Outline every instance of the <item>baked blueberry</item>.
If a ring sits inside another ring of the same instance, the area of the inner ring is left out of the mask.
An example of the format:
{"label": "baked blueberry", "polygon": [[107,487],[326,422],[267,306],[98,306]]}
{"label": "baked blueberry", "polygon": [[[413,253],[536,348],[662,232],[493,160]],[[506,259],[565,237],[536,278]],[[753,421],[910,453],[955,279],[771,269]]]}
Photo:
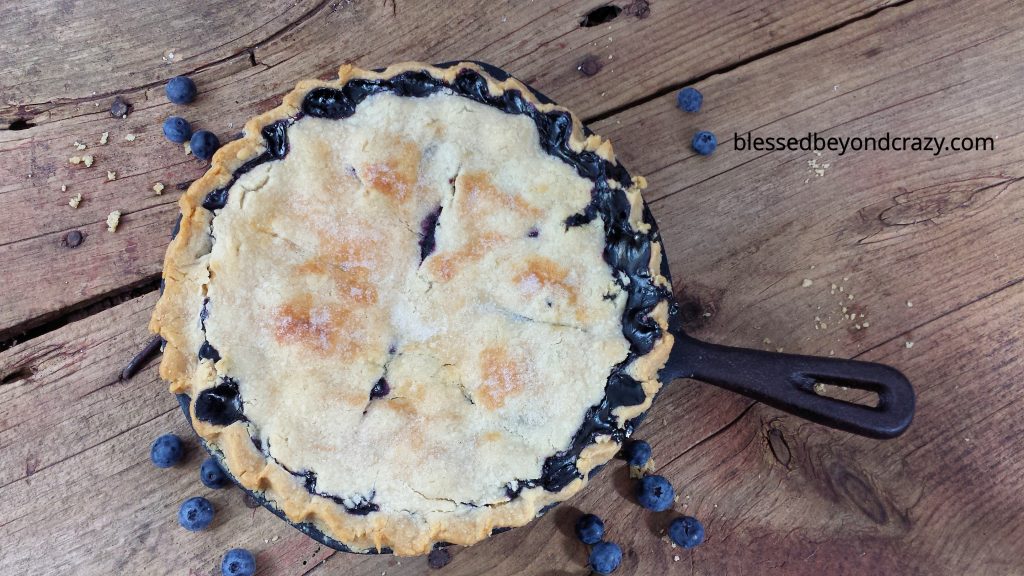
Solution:
{"label": "baked blueberry", "polygon": [[701,107],[703,99],[702,93],[698,90],[692,87],[685,87],[678,92],[677,97],[677,106],[682,110],[689,113],[695,113],[699,111]]}
{"label": "baked blueberry", "polygon": [[198,158],[205,160],[209,160],[220,146],[220,142],[216,135],[209,131],[203,130],[199,130],[192,135],[190,141],[191,152]]}
{"label": "baked blueberry", "polygon": [[170,116],[164,121],[162,130],[166,138],[172,142],[181,143],[188,141],[192,134],[192,130],[188,121],[183,118],[176,116]]}
{"label": "baked blueberry", "polygon": [[221,571],[223,576],[252,576],[255,572],[256,566],[255,557],[250,551],[240,548],[234,548],[229,550],[224,556],[221,565]]}
{"label": "baked blueberry", "polygon": [[201,497],[193,497],[183,502],[180,507],[178,514],[179,524],[186,529],[194,532],[201,531],[208,527],[212,522],[214,517],[214,508],[211,502],[205,498]]}
{"label": "baked blueberry", "polygon": [[177,76],[170,79],[167,84],[165,89],[167,97],[172,103],[179,104],[188,104],[195,100],[197,93],[196,85],[190,78],[183,76]]}
{"label": "baked blueberry", "polygon": [[624,455],[629,465],[639,467],[645,466],[650,458],[652,453],[651,446],[646,441],[638,440],[627,444],[624,450]]}
{"label": "baked blueberry", "polygon": [[717,138],[711,131],[698,131],[693,137],[691,144],[694,151],[701,155],[707,156],[713,153],[717,146]]}
{"label": "baked blueberry", "polygon": [[211,456],[204,461],[200,469],[200,477],[203,484],[209,488],[216,489],[220,489],[227,485],[229,481],[225,472],[217,460]]}
{"label": "baked blueberry", "polygon": [[585,514],[578,519],[575,528],[576,534],[580,541],[586,544],[595,544],[601,541],[604,535],[604,526],[603,522],[598,516],[591,514]]}
{"label": "baked blueberry", "polygon": [[701,522],[696,518],[689,516],[685,516],[674,519],[671,523],[668,529],[668,534],[671,540],[677,545],[685,549],[693,548],[702,543],[704,538],[704,528]]}
{"label": "baked blueberry", "polygon": [[666,510],[672,507],[674,500],[674,489],[667,479],[658,475],[646,475],[637,483],[637,498],[639,503],[646,508],[658,512]]}
{"label": "baked blueberry", "polygon": [[616,570],[621,563],[622,557],[622,553],[621,549],[617,544],[609,542],[599,542],[592,547],[589,562],[591,569],[596,573],[604,575],[610,574]]}
{"label": "baked blueberry", "polygon": [[173,434],[166,434],[159,437],[152,443],[151,448],[150,457],[154,465],[160,468],[168,468],[173,466],[179,462],[183,456],[184,450],[183,444],[180,438]]}

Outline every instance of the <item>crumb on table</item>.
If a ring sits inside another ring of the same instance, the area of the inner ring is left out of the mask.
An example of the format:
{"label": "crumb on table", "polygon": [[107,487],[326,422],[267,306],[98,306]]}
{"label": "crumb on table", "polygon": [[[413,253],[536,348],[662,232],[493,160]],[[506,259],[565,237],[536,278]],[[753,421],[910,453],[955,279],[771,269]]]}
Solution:
{"label": "crumb on table", "polygon": [[81,193],[77,193],[69,199],[68,203],[70,207],[74,208],[78,207],[82,199]]}
{"label": "crumb on table", "polygon": [[116,210],[111,212],[108,216],[106,220],[108,232],[115,232],[119,224],[121,212]]}
{"label": "crumb on table", "polygon": [[161,195],[164,189],[165,189],[165,185],[160,182],[158,182],[153,185],[152,189],[155,193],[157,195]]}

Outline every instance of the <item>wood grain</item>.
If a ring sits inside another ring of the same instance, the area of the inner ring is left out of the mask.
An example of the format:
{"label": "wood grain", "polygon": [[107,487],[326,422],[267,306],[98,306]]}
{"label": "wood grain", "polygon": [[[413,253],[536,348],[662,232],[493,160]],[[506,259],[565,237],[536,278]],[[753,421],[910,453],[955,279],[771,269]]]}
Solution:
{"label": "wood grain", "polygon": [[[306,4],[274,16],[277,30],[245,28],[247,40],[219,49],[195,40],[196,50],[243,50],[216,63],[190,56],[175,69],[197,69],[203,96],[189,112],[226,134],[255,110],[267,109],[296,78],[333,68],[332,55],[343,51],[368,62],[469,53],[504,65],[590,117],[636,102],[594,124],[632,170],[649,176],[651,205],[660,223],[689,332],[710,341],[887,362],[904,370],[919,391],[918,416],[907,435],[880,443],[833,432],[704,384],[678,380],[663,392],[639,435],[652,443],[658,468],[682,493],[676,511],[697,515],[708,527],[707,543],[688,553],[659,538],[670,514],[650,514],[632,503],[631,485],[620,463],[610,465],[589,490],[529,526],[456,551],[444,574],[585,574],[586,548],[572,537],[571,526],[581,510],[601,514],[626,556],[618,574],[802,574],[999,575],[1024,573],[1024,460],[1018,457],[1024,405],[1024,265],[1020,242],[1024,197],[1023,9],[997,1],[912,0],[773,53],[772,49],[873,11],[871,6],[738,3],[732,18],[701,2],[656,2],[644,21],[620,16],[609,31],[573,28],[581,13],[601,2],[489,4],[466,2],[447,12],[409,3]],[[256,550],[261,575],[430,574],[424,559],[350,556],[325,550],[262,510],[246,509],[237,490],[209,492],[195,477],[201,456],[194,440],[186,464],[165,472],[148,464],[148,443],[158,434],[186,429],[153,365],[126,383],[116,374],[146,340],[145,324],[155,296],[150,293],[0,352],[0,574],[217,574],[220,553],[236,545]],[[139,105],[128,119],[114,122],[82,101],[61,100],[39,79],[35,129],[0,133],[0,206],[6,215],[0,236],[0,328],[12,329],[156,277],[174,211],[175,184],[196,178],[203,167],[161,141],[157,122],[172,110],[151,87],[130,94]],[[804,135],[998,136],[995,151],[946,153],[758,153],[732,150],[732,131],[767,136]],[[188,534],[173,519],[180,500],[211,493],[219,517],[210,533]],[[742,65],[699,81],[706,105],[700,115],[683,115],[663,88],[730,63]],[[604,33],[613,37],[614,61],[630,63],[585,79],[570,64],[599,48]],[[718,132],[722,148],[710,158],[695,157],[686,137],[701,127]],[[67,165],[73,140],[87,138],[98,162],[91,170]],[[114,92],[143,84],[162,70],[137,66],[141,84],[111,79]],[[115,207],[127,211],[122,229],[111,235],[102,220]],[[87,232],[81,247],[62,248],[59,239],[72,228]],[[365,39],[337,33],[359,27],[395,31]],[[77,212],[62,204],[77,190],[86,197]],[[114,166],[125,175],[108,184],[104,172]],[[162,197],[148,190],[155,180],[169,185]],[[101,131],[110,129],[110,144],[92,146]],[[450,36],[421,23],[442,21]],[[807,161],[830,165],[818,176]],[[0,118],[26,111],[8,106]]]}
{"label": "wood grain", "polygon": [[[140,22],[102,49],[103,72],[82,66],[55,79],[68,84],[64,90],[36,73],[33,82],[18,83],[25,73],[20,59],[0,55],[0,125],[20,118],[37,125],[26,130],[0,132],[0,213],[12,214],[0,235],[0,266],[13,272],[0,280],[0,340],[131,285],[152,281],[158,275],[166,238],[158,223],[169,229],[176,215],[173,186],[158,198],[149,191],[154,183],[174,184],[195,179],[205,167],[162,139],[160,124],[167,115],[185,114],[197,129],[211,129],[226,139],[237,133],[247,118],[271,108],[302,78],[332,75],[340,63],[352,60],[369,67],[413,58],[430,61],[475,58],[503,65],[588,118],[646,96],[651,90],[665,88],[871,12],[886,3],[795,0],[774,4],[744,0],[726,15],[709,1],[655,3],[647,19],[623,14],[605,26],[580,28],[582,15],[605,2],[492,2],[465,0],[455,3],[406,2],[397,8],[390,2],[305,2],[278,15],[252,10],[265,25],[239,27],[239,39],[220,46],[224,25],[220,18],[191,18],[195,45],[186,42],[192,35],[154,43],[148,14],[130,12]],[[159,79],[191,71],[201,91],[197,103],[184,109],[167,103]],[[61,12],[63,4],[38,3],[0,24],[0,38],[23,23],[62,22],[82,14]],[[135,107],[127,119],[112,119],[107,111],[114,94],[125,96]],[[68,49],[59,43],[34,47],[23,55],[39,61]],[[590,55],[606,63],[600,73],[588,78],[577,71],[578,62]],[[81,247],[70,250],[60,244],[64,234],[77,229],[89,235]],[[122,227],[113,235],[104,232],[106,215],[116,209],[125,215]],[[100,33],[103,10],[97,10],[75,33]],[[97,157],[93,168],[69,165],[68,157],[88,153]],[[170,63],[159,60],[166,43],[177,44],[180,58]],[[78,211],[67,207],[68,198],[80,192],[84,199]],[[661,62],[641,66],[653,49],[661,53]],[[96,144],[104,130],[111,134],[107,147]],[[74,282],[40,282],[41,274]],[[72,148],[75,140],[90,145],[83,153]],[[118,172],[117,181],[106,182],[107,170]],[[139,136],[133,143],[123,140],[128,133]]]}

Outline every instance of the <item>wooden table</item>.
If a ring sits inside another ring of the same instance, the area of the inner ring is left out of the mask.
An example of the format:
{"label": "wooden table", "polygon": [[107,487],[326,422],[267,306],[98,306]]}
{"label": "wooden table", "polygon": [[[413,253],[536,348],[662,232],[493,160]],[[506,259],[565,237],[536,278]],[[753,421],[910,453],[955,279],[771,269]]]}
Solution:
{"label": "wooden table", "polygon": [[[991,1],[673,0],[615,1],[624,10],[610,21],[583,28],[580,20],[606,0],[510,1],[317,0],[112,3],[30,0],[5,4],[0,29],[0,197],[0,574],[217,574],[222,551],[239,545],[257,551],[261,575],[404,575],[430,572],[424,559],[352,556],[325,549],[261,509],[247,509],[239,490],[208,491],[196,481],[201,452],[193,439],[186,464],[165,472],[148,463],[149,442],[166,431],[191,437],[153,362],[127,382],[119,371],[150,337],[146,330],[178,195],[206,166],[163,139],[159,123],[174,112],[229,139],[254,114],[269,109],[301,78],[330,76],[344,61],[373,66],[404,60],[480,59],[502,66],[576,111],[615,144],[620,160],[651,183],[647,198],[661,226],[689,330],[700,338],[729,344],[885,362],[902,369],[917,386],[918,415],[908,434],[886,443],[834,432],[704,384],[680,380],[670,385],[637,435],[652,442],[658,470],[682,493],[676,509],[703,519],[708,540],[693,552],[671,548],[661,533],[668,518],[633,505],[622,463],[610,466],[590,489],[535,523],[455,553],[443,574],[585,574],[586,549],[570,533],[579,510],[600,514],[625,553],[620,574],[1024,574],[1024,362],[1021,358],[1024,304],[1024,3]],[[995,150],[948,152],[765,152],[733,150],[732,134],[763,135],[992,137]],[[219,511],[212,531],[193,535],[176,526],[177,504],[197,493],[210,497]],[[192,108],[174,108],[162,93],[166,78],[191,74],[202,92]],[[675,92],[693,84],[705,93],[704,111],[692,116],[675,109]],[[696,129],[715,130],[722,143],[708,159],[694,155],[687,142]],[[128,116],[114,119],[108,111],[115,96],[131,103]],[[117,232],[107,232],[105,220],[113,209],[123,213]],[[69,156],[93,155],[93,166],[69,164]]]}

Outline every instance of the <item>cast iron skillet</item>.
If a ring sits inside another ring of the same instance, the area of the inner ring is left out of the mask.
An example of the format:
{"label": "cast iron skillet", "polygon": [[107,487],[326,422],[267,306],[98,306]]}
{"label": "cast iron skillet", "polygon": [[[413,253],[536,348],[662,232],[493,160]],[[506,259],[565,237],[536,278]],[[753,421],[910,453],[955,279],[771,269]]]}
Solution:
{"label": "cast iron skillet", "polygon": [[[893,438],[904,432],[911,423],[915,406],[915,395],[910,383],[899,371],[885,365],[843,359],[776,353],[720,345],[701,341],[683,333],[677,304],[671,301],[669,329],[675,340],[669,359],[658,376],[665,384],[679,378],[692,378],[736,392],[784,411],[823,425],[872,438],[884,439]],[[818,382],[877,393],[878,405],[872,408],[819,395],[813,389]],[[331,538],[309,523],[292,523],[296,528],[322,544],[341,551],[352,552],[346,545]],[[512,76],[503,70],[487,63],[473,62],[500,82]],[[258,494],[245,490],[254,499],[283,520],[289,521],[275,505]],[[178,400],[191,425],[189,396],[179,393]],[[667,259],[663,249],[661,267],[662,274],[671,281]],[[657,231],[655,219],[644,202],[645,220]],[[551,99],[527,85],[528,89],[543,103],[554,103]],[[448,67],[461,62],[446,62],[437,66]],[[503,532],[509,528],[496,528],[493,533]],[[204,440],[203,446],[217,458],[217,453],[210,451]],[[591,478],[599,471],[600,467],[590,473]],[[391,553],[388,548],[380,553]]]}

